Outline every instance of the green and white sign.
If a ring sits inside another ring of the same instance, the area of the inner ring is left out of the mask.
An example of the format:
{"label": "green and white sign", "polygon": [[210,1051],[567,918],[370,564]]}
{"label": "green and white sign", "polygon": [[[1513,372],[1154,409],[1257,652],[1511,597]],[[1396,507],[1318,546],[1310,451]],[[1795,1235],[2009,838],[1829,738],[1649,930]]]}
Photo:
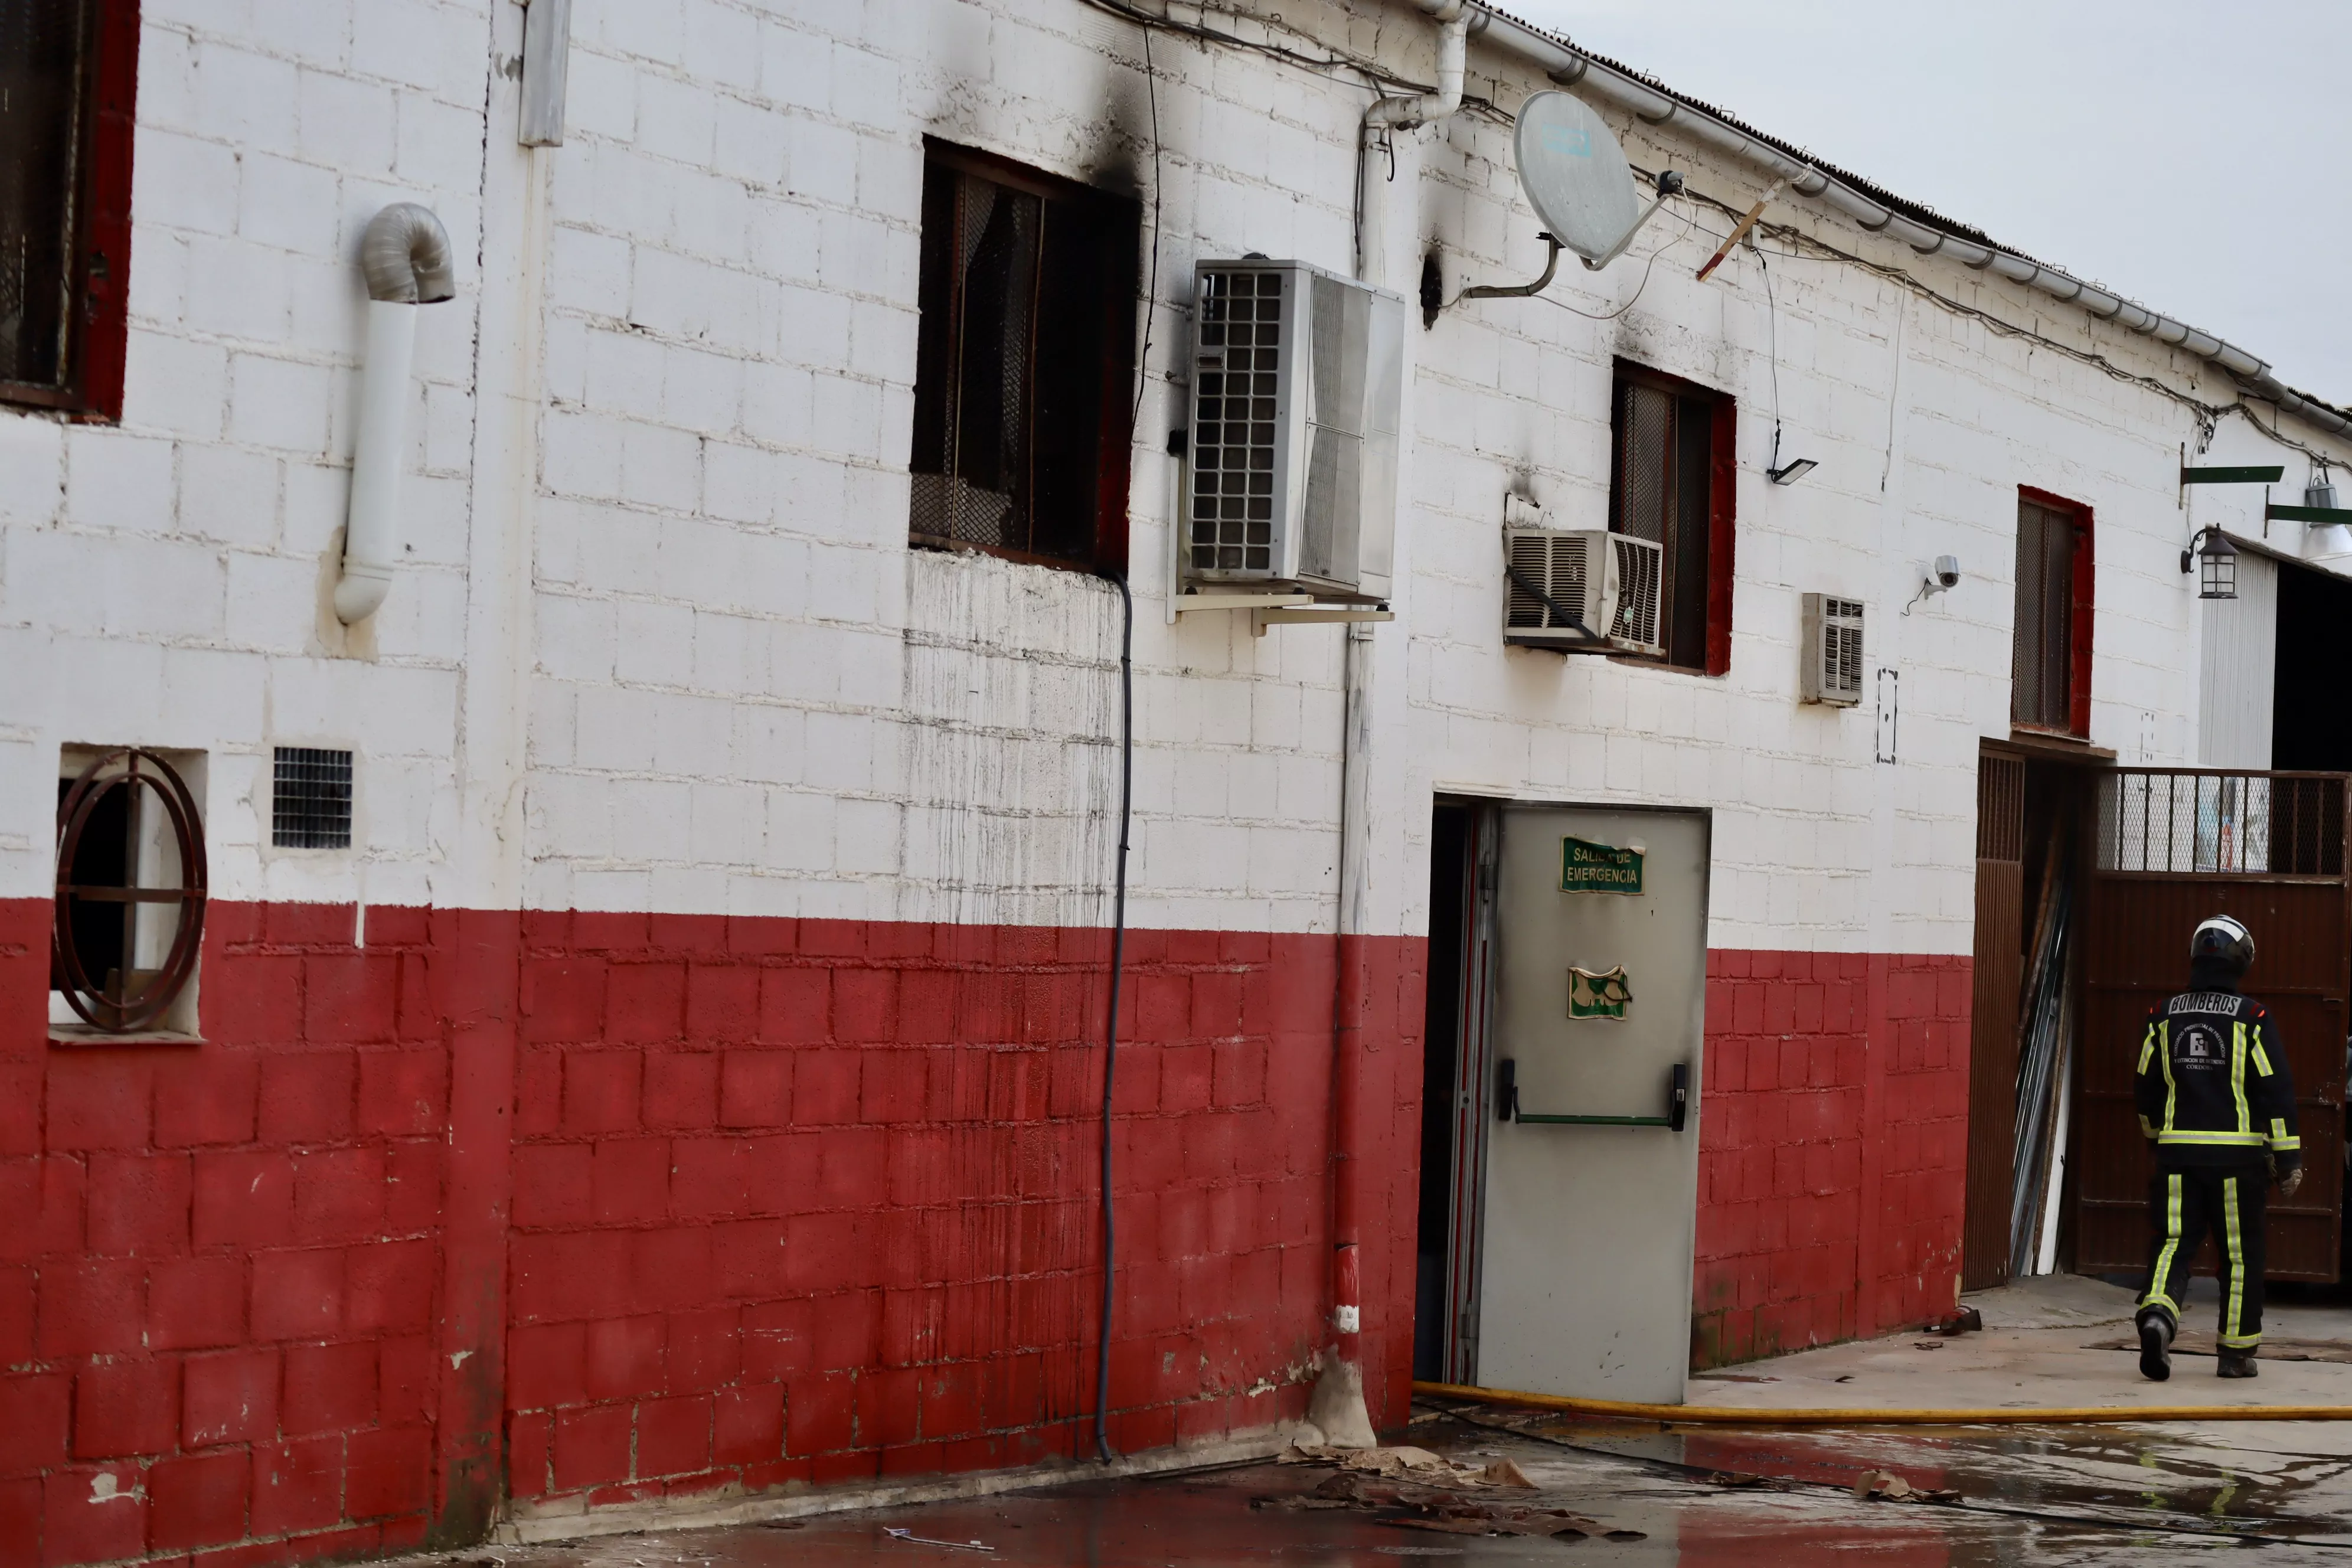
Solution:
{"label": "green and white sign", "polygon": [[1624,1019],[1631,1001],[1630,982],[1625,968],[1622,964],[1608,971],[1596,973],[1571,966],[1570,973],[1569,1016],[1572,1018]]}
{"label": "green and white sign", "polygon": [[1561,889],[1567,892],[1602,892],[1640,895],[1643,892],[1644,855],[1641,849],[1609,846],[1571,837],[1563,838]]}

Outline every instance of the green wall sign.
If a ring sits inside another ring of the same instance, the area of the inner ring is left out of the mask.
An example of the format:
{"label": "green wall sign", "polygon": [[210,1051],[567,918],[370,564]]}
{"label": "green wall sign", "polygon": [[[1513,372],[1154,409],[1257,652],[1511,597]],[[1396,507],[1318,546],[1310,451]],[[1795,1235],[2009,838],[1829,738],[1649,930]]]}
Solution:
{"label": "green wall sign", "polygon": [[1643,892],[1643,854],[1641,850],[1591,842],[1571,837],[1563,838],[1561,889],[1568,892],[1604,892],[1640,895]]}

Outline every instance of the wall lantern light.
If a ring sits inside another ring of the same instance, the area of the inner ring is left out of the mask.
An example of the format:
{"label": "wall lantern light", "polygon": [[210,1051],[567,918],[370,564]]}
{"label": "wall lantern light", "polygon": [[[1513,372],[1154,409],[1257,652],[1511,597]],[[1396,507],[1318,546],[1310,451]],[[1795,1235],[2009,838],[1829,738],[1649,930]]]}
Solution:
{"label": "wall lantern light", "polygon": [[2200,580],[2200,598],[2207,600],[2233,600],[2238,597],[2235,577],[2237,549],[2218,528],[2208,528],[2200,531],[2191,548],[2181,552],[2181,570],[2185,574],[2192,570],[2192,554]]}

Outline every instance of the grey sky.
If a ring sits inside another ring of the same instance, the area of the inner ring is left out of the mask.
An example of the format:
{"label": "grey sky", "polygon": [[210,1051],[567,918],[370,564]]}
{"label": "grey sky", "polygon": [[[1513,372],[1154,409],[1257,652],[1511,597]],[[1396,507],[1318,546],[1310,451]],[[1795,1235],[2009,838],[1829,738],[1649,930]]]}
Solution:
{"label": "grey sky", "polygon": [[2223,337],[2271,363],[2286,382],[2337,404],[2352,404],[2352,320],[2342,282],[2352,267],[2352,4],[2338,0],[1974,0],[1945,5],[1851,0],[1507,0],[1502,6],[1641,70],[2028,254]]}

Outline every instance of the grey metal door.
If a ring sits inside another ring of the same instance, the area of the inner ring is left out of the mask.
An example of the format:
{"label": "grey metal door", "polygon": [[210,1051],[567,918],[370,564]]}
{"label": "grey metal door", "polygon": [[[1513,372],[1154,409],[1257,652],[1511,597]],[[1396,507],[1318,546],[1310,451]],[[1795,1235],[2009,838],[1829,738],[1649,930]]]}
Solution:
{"label": "grey metal door", "polygon": [[[1478,1380],[1486,1385],[1559,1394],[1666,1403],[1684,1400],[1689,1352],[1706,930],[1708,821],[1703,815],[1609,808],[1519,806],[1504,810],[1496,924],[1498,955],[1478,1348]],[[1637,855],[1639,892],[1606,889],[1630,887]]]}

